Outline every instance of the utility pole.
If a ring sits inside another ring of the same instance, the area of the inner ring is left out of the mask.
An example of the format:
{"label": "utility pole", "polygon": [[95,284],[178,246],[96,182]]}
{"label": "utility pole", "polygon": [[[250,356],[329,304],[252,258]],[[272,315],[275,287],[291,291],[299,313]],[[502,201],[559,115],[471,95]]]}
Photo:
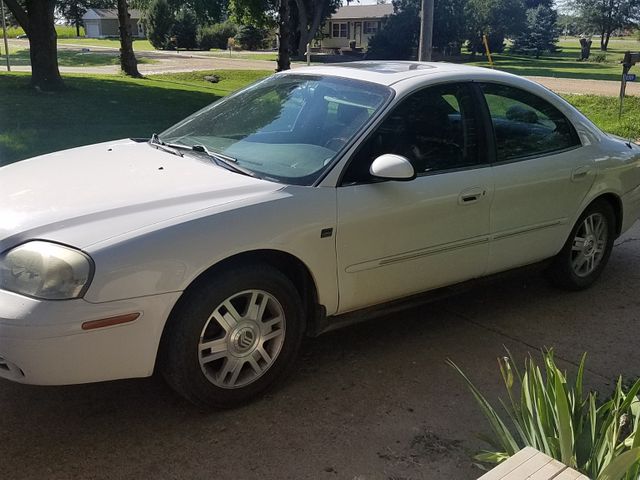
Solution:
{"label": "utility pole", "polygon": [[418,61],[431,61],[432,46],[434,15],[434,0],[421,0],[421,22]]}
{"label": "utility pole", "polygon": [[6,57],[7,71],[11,71],[9,56],[8,44],[6,24],[5,15],[4,4],[3,0],[0,0],[0,8],[2,19],[2,24],[4,41]]}

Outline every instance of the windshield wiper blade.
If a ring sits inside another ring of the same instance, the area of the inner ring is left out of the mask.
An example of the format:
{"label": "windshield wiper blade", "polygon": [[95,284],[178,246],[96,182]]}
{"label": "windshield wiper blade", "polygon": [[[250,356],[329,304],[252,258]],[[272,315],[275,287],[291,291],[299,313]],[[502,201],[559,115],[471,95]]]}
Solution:
{"label": "windshield wiper blade", "polygon": [[158,135],[154,133],[150,141],[151,143],[181,156],[184,155],[178,150],[187,150],[206,154],[219,165],[232,171],[255,178],[260,178],[254,172],[239,166],[235,158],[209,150],[203,145],[198,144],[193,146],[184,144],[170,143],[165,142],[159,139]]}
{"label": "windshield wiper blade", "polygon": [[175,155],[182,157],[184,156],[176,147],[175,145],[164,143],[166,142],[162,141],[156,133],[153,133],[149,141],[149,144],[156,148]]}
{"label": "windshield wiper blade", "polygon": [[[192,149],[192,151],[204,153],[214,160],[217,164],[235,172],[256,178],[258,177],[255,172],[252,171],[239,166],[236,159],[232,157],[209,150],[203,145],[194,145],[190,147],[185,145],[180,147]],[[172,144],[171,146],[177,146]]]}

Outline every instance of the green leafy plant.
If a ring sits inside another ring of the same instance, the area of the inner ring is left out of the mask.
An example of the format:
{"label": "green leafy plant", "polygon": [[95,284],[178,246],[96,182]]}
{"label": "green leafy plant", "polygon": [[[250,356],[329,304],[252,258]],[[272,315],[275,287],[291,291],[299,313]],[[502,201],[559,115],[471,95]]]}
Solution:
{"label": "green leafy plant", "polygon": [[640,472],[640,415],[640,379],[627,389],[623,387],[622,376],[618,379],[613,394],[605,402],[599,402],[595,392],[585,392],[583,385],[586,354],[582,358],[574,380],[570,383],[566,373],[555,364],[553,351],[543,352],[543,367],[539,366],[532,357],[526,359],[523,374],[518,370],[511,354],[497,360],[509,400],[500,402],[514,433],[507,426],[506,422],[460,368],[452,360],[446,360],[462,377],[490,424],[492,435],[481,437],[491,448],[476,455],[477,460],[489,463],[500,463],[526,446],[530,446],[550,456],[596,480],[636,480]]}

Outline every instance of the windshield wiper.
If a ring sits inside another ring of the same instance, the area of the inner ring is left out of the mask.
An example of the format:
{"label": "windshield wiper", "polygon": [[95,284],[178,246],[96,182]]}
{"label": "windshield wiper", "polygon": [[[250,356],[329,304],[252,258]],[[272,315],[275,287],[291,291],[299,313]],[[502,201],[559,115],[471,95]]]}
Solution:
{"label": "windshield wiper", "polygon": [[191,148],[195,151],[205,153],[211,158],[218,164],[238,173],[253,177],[257,177],[257,175],[252,171],[244,168],[237,165],[237,159],[220,153],[211,151],[202,145],[195,145]]}
{"label": "windshield wiper", "polygon": [[166,142],[162,141],[156,133],[153,133],[149,141],[149,144],[156,148],[175,155],[182,157],[184,156],[176,147],[175,145],[164,143]]}
{"label": "windshield wiper", "polygon": [[256,178],[260,178],[253,171],[246,169],[237,165],[237,159],[220,153],[214,152],[208,149],[203,145],[196,144],[192,146],[184,144],[170,143],[165,142],[159,139],[158,135],[154,133],[150,141],[154,145],[181,156],[184,155],[178,150],[187,150],[205,154],[209,157],[214,160],[216,164],[234,172]]}
{"label": "windshield wiper", "polygon": [[217,152],[213,152],[203,145],[195,145],[191,146],[180,144],[168,144],[170,147],[190,150],[195,152],[204,153],[213,160],[216,164],[234,172],[256,178],[258,178],[258,175],[252,171],[244,168],[237,165],[237,159]]}

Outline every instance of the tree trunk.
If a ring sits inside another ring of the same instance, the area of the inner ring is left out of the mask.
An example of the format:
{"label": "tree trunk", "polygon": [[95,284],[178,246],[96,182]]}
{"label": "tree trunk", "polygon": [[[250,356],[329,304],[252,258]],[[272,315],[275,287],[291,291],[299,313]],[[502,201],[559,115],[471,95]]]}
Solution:
{"label": "tree trunk", "polygon": [[608,49],[608,45],[610,40],[611,32],[607,32],[605,36],[605,38],[602,50],[606,52]]}
{"label": "tree trunk", "polygon": [[590,50],[592,45],[592,41],[589,37],[589,39],[585,38],[581,38],[579,41],[581,46],[581,56],[580,60],[588,60],[590,56]]}
{"label": "tree trunk", "polygon": [[25,30],[28,35],[30,46],[30,55],[32,75],[30,83],[34,88],[45,91],[51,91],[63,89],[64,85],[59,71],[57,57],[57,36],[54,25],[54,18],[55,0],[26,0],[26,8],[28,19],[28,26]]}
{"label": "tree trunk", "polygon": [[311,42],[317,33],[322,18],[323,6],[318,2],[314,3],[313,17],[310,28],[307,30],[308,14],[304,1],[305,0],[296,0],[296,5],[298,9],[298,18],[300,34],[297,55],[301,56],[305,54],[307,44]]}
{"label": "tree trunk", "polygon": [[128,6],[126,0],[118,0],[118,15],[120,38],[120,62],[122,72],[130,76],[139,78],[142,77],[137,68],[137,61],[133,49],[133,43],[130,25],[130,16]]}
{"label": "tree trunk", "polygon": [[290,13],[289,0],[280,0],[278,12],[279,34],[279,46],[277,62],[277,72],[290,69]]}

